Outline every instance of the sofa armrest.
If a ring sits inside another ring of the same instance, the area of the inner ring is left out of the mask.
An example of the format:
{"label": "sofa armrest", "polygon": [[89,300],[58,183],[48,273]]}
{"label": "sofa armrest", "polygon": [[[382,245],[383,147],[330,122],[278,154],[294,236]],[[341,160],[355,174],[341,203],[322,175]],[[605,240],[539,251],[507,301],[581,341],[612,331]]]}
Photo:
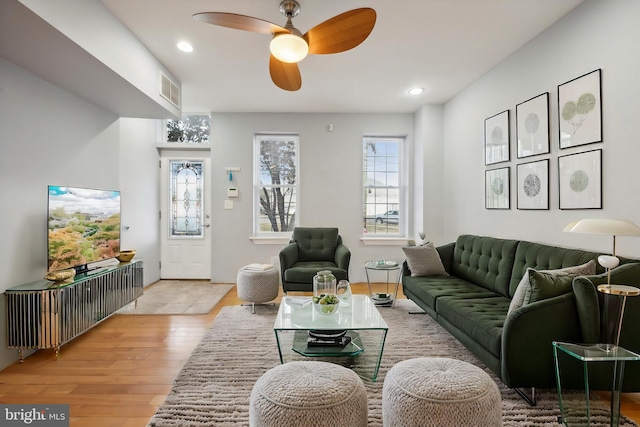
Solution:
{"label": "sofa armrest", "polygon": [[446,272],[451,273],[451,271],[455,246],[455,242],[437,247],[436,249],[438,252]]}
{"label": "sofa armrest", "polygon": [[347,273],[347,281],[348,279],[349,266],[351,255],[350,250],[344,244],[340,244],[336,247],[335,258],[335,262],[338,268],[345,270]]}
{"label": "sofa armrest", "polygon": [[580,342],[581,332],[574,294],[570,292],[559,296],[543,300],[523,306],[508,315],[505,321],[502,334],[501,359],[501,379],[508,387],[528,387],[551,388],[555,387],[555,374],[552,341]]}

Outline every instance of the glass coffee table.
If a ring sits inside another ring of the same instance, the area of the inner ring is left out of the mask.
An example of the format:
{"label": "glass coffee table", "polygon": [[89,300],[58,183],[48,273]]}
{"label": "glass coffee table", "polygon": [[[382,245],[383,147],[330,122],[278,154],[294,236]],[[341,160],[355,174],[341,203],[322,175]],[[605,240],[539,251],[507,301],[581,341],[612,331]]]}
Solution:
{"label": "glass coffee table", "polygon": [[[281,363],[312,358],[342,365],[351,369],[361,377],[376,382],[384,347],[388,326],[369,297],[365,295],[353,295],[348,306],[341,302],[336,313],[331,315],[324,315],[317,312],[311,304],[304,305],[305,297],[284,297],[280,305],[274,327]],[[334,331],[343,331],[349,342],[343,346],[308,346],[309,331],[330,334]]]}

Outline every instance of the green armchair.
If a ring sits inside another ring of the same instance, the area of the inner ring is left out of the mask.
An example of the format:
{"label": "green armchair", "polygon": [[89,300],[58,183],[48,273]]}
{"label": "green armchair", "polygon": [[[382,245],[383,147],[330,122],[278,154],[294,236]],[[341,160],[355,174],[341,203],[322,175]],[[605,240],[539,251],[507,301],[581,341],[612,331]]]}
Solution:
{"label": "green armchair", "polygon": [[313,292],[313,278],[318,271],[330,270],[338,281],[343,280],[348,280],[348,273],[351,254],[349,249],[343,244],[337,228],[306,228],[296,227],[293,231],[292,237],[289,244],[282,249],[279,255],[282,283],[284,292],[294,291]]}

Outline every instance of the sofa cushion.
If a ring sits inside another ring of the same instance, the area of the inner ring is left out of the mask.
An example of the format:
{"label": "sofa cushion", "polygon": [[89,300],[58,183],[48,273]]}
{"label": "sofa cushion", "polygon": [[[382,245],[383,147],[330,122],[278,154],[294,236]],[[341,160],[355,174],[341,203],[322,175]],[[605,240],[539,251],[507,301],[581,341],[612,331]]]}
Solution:
{"label": "sofa cushion", "polygon": [[518,241],[499,239],[490,237],[467,235],[460,235],[456,242],[453,261],[450,273],[456,276],[505,296],[509,296],[509,285]]}
{"label": "sofa cushion", "polygon": [[530,286],[527,287],[523,305],[525,305],[539,301],[568,293],[572,291],[572,283],[574,276],[566,274],[551,274],[530,269],[528,270],[529,278],[529,282]]}
{"label": "sofa cushion", "polygon": [[438,299],[436,308],[439,317],[443,317],[449,323],[470,337],[476,342],[496,357],[500,359],[502,330],[507,313],[509,302],[508,297],[494,296],[475,298],[462,298],[458,296],[447,296]]}
{"label": "sofa cushion", "polygon": [[[520,281],[528,268],[532,268],[536,270],[552,270],[584,264],[590,260],[595,260],[601,254],[575,249],[570,249],[525,241],[520,241],[517,247],[509,289],[509,295],[513,296]],[[604,268],[596,264],[596,273],[604,272]]]}
{"label": "sofa cushion", "polygon": [[463,298],[475,298],[495,296],[493,292],[463,280],[454,276],[436,276],[432,277],[403,277],[403,290],[407,289],[411,294],[415,294],[418,298],[428,306],[435,310],[436,306],[436,300],[441,297],[454,295]]}
{"label": "sofa cushion", "polygon": [[429,243],[421,246],[403,247],[403,251],[406,257],[408,266],[411,272],[411,277],[424,276],[448,276],[448,274],[445,270],[438,252],[432,243]]}
{"label": "sofa cushion", "polygon": [[[596,268],[596,264],[594,260],[590,260],[590,261],[582,265],[567,267],[562,269],[552,270],[538,270],[546,273],[555,274],[569,274],[574,276],[581,275],[591,275],[595,274]],[[529,274],[529,269],[526,270],[514,294],[510,304],[508,313],[510,313],[523,305],[526,293],[530,285]]]}
{"label": "sofa cushion", "polygon": [[318,261],[316,262],[299,262],[295,264],[290,268],[284,271],[284,281],[292,283],[312,283],[314,277],[319,271],[326,270],[330,270],[335,277],[337,281],[347,279],[347,272],[343,269],[339,269],[335,263]]}

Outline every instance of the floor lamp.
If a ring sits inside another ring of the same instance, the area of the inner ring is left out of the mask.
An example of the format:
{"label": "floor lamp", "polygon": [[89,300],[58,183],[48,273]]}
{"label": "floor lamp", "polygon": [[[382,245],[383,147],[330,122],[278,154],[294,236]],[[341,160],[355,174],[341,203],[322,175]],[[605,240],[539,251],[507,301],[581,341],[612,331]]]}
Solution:
{"label": "floor lamp", "polygon": [[[615,329],[615,344],[607,343],[600,347],[607,352],[615,350],[619,343],[622,324],[627,297],[640,295],[640,289],[632,286],[611,284],[611,270],[619,265],[619,260],[616,256],[616,236],[640,236],[640,227],[628,221],[621,220],[601,219],[584,219],[568,224],[563,231],[568,232],[611,235],[613,240],[612,256],[604,255],[598,257],[598,261],[607,271],[607,284],[602,284],[597,287],[598,291],[606,295],[612,295],[621,299],[620,303],[620,307],[615,316],[610,316],[607,309],[606,317],[608,326],[607,331]],[[604,308],[608,307],[607,303]]]}

